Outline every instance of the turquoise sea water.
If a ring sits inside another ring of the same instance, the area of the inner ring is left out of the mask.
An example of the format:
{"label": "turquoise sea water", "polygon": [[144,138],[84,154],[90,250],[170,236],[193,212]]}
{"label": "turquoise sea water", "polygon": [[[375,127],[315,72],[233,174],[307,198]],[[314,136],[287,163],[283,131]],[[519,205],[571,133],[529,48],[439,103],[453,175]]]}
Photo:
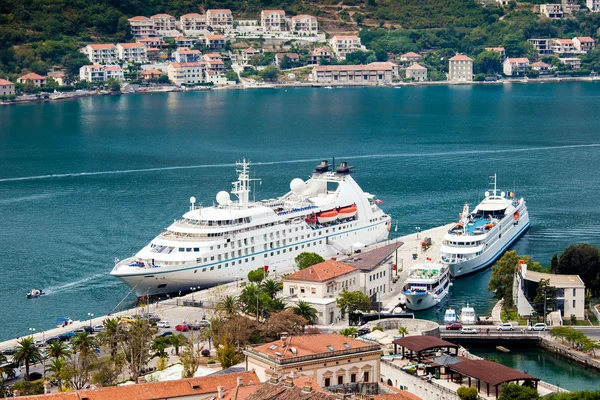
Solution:
{"label": "turquoise sea water", "polygon": [[[99,97],[63,102],[0,107],[0,268],[3,278],[0,282],[0,340],[25,334],[30,326],[39,329],[52,327],[57,317],[85,319],[89,311],[97,315],[110,312],[130,290],[108,274],[115,259],[131,255],[187,210],[190,195],[209,205],[219,190],[228,190],[235,177],[232,162],[245,157],[253,161],[264,184],[257,186],[257,198],[268,198],[286,192],[292,177],[307,178],[318,159],[335,157],[357,166],[355,178],[363,188],[385,201],[382,206],[398,223],[398,235],[454,221],[466,200],[473,204],[480,200],[492,174],[498,173],[498,186],[527,198],[532,228],[514,248],[544,263],[571,243],[600,241],[599,159],[600,82],[563,84],[388,88],[255,90]],[[459,309],[469,300],[479,314],[489,314],[494,301],[486,289],[490,271],[454,283],[448,303]],[[47,290],[49,295],[33,300],[25,300],[25,293],[33,287]],[[444,310],[430,310],[421,315],[441,318]]]}

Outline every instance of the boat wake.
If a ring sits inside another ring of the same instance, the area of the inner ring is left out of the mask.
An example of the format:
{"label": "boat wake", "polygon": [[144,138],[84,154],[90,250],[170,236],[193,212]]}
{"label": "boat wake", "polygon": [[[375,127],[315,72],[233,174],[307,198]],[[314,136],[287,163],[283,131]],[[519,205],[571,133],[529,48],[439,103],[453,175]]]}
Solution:
{"label": "boat wake", "polygon": [[45,290],[45,294],[48,295],[71,291],[75,288],[82,286],[87,283],[91,281],[95,280],[99,278],[105,277],[108,275],[105,273],[100,273],[90,276],[86,277],[76,281],[67,283],[59,286],[50,287]]}
{"label": "boat wake", "polygon": [[[596,144],[586,144],[522,148],[510,149],[486,150],[474,150],[439,152],[415,153],[388,153],[364,155],[344,156],[338,158],[351,160],[356,159],[385,158],[406,158],[450,156],[491,154],[516,153],[538,151],[546,151],[596,147],[600,147],[600,143]],[[104,171],[84,172],[42,175],[21,177],[5,178],[0,179],[0,182],[10,182],[36,180],[78,177],[118,174],[125,174],[166,171],[208,168],[222,168],[236,166],[232,163],[226,163],[222,164],[211,164],[180,166],[162,167],[138,169]],[[288,164],[319,161],[320,158],[255,162],[254,165],[273,165]]]}

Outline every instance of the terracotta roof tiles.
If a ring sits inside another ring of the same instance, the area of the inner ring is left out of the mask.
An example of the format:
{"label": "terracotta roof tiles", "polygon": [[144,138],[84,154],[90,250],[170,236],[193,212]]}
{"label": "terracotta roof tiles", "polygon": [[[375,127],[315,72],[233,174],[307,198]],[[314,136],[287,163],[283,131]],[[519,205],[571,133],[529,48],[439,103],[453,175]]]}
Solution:
{"label": "terracotta roof tiles", "polygon": [[[330,260],[314,265],[296,272],[290,275],[288,275],[283,279],[288,280],[311,281],[318,282],[324,282],[335,278],[344,275],[357,271],[355,267],[345,264],[335,260]],[[319,67],[325,67],[324,65]],[[340,65],[335,67],[341,67]],[[348,65],[343,67],[349,67]]]}
{"label": "terracotta roof tiles", "polygon": [[452,61],[473,61],[472,59],[465,55],[458,54],[448,60]]}

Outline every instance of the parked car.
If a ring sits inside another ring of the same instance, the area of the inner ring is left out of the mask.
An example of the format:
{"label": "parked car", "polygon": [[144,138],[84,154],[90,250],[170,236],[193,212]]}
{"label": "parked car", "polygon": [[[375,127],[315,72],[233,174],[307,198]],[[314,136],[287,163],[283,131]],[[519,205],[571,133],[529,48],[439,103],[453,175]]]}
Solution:
{"label": "parked car", "polygon": [[462,324],[458,323],[453,323],[451,324],[446,326],[446,330],[461,330],[463,328]]}
{"label": "parked car", "polygon": [[32,381],[38,380],[43,378],[43,375],[41,373],[37,372],[31,372],[29,375],[29,380]]}
{"label": "parked car", "polygon": [[58,335],[58,339],[61,341],[68,341],[73,337],[75,336],[75,333],[71,331],[72,332],[68,332]]}
{"label": "parked car", "polygon": [[461,330],[461,334],[477,334],[478,332],[478,330],[472,327],[463,327]]}
{"label": "parked car", "polygon": [[12,347],[8,348],[7,348],[3,350],[2,349],[2,354],[5,355],[12,355],[14,352],[14,348]]}
{"label": "parked car", "polygon": [[547,331],[548,329],[547,325],[544,323],[536,323],[535,325],[531,326],[528,327],[528,330],[531,331]]}
{"label": "parked car", "polygon": [[46,342],[42,340],[35,340],[35,342],[34,342],[37,347],[44,347],[46,344]]}
{"label": "parked car", "polygon": [[146,313],[142,315],[139,318],[148,320],[151,323],[156,323],[160,321],[160,317],[159,317],[154,314],[148,313]]}
{"label": "parked car", "polygon": [[129,323],[133,323],[135,320],[134,318],[130,317],[126,317],[128,316],[119,318],[120,321]]}
{"label": "parked car", "polygon": [[178,331],[185,332],[190,330],[189,326],[186,324],[181,324],[179,325],[178,325],[174,328]]}
{"label": "parked car", "polygon": [[85,325],[83,328],[85,332],[88,332],[86,333],[90,334],[94,332],[93,327],[89,326],[90,325]]}
{"label": "parked car", "polygon": [[194,330],[198,330],[202,328],[209,327],[210,325],[210,323],[209,322],[205,320],[200,320],[202,321],[198,321],[192,322],[187,324],[190,329]]}
{"label": "parked car", "polygon": [[84,333],[86,332],[84,328],[82,327],[80,328],[78,328],[72,331],[77,334],[78,333]]}
{"label": "parked car", "polygon": [[365,327],[357,330],[357,335],[360,336],[367,334],[371,332],[370,328],[366,327]]}
{"label": "parked car", "polygon": [[47,343],[45,344],[50,344],[52,343],[60,340],[59,337],[55,336],[53,337],[47,338],[45,342]]}
{"label": "parked car", "polygon": [[497,330],[500,331],[514,331],[514,328],[512,324],[510,323],[504,323],[498,326],[497,325]]}
{"label": "parked car", "polygon": [[160,328],[170,328],[170,325],[168,321],[158,321],[157,323],[157,327]]}
{"label": "parked car", "polygon": [[104,331],[104,326],[102,325],[96,325],[92,327],[93,332],[96,333]]}
{"label": "parked car", "polygon": [[157,337],[168,337],[173,335],[173,332],[171,331],[166,331],[156,336]]}

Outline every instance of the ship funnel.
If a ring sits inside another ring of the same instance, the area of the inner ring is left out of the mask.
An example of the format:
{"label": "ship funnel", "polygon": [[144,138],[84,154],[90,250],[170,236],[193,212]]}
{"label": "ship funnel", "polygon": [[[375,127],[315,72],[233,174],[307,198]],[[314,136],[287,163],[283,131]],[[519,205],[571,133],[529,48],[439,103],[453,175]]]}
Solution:
{"label": "ship funnel", "polygon": [[351,169],[355,168],[354,166],[350,166],[346,163],[348,162],[341,162],[340,166],[336,169],[336,172],[340,174],[348,174],[352,172]]}
{"label": "ship funnel", "polygon": [[324,173],[329,171],[330,167],[327,160],[322,160],[320,164],[315,167],[314,173]]}

